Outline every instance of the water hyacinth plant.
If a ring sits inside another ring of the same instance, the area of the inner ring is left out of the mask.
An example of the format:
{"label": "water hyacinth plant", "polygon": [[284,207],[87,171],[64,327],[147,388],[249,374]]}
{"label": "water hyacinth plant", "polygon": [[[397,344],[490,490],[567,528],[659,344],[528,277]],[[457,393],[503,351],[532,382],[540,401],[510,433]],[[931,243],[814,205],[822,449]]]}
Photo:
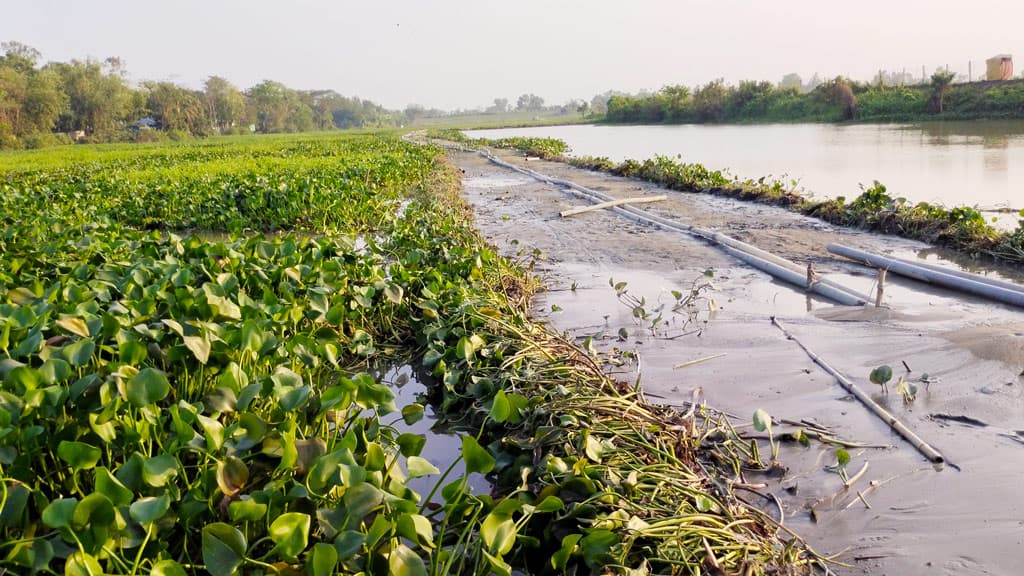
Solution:
{"label": "water hyacinth plant", "polygon": [[[817,559],[795,541],[781,541],[764,515],[716,489],[703,471],[712,460],[713,438],[728,428],[696,411],[686,416],[645,404],[634,390],[610,382],[591,357],[527,319],[532,284],[523,271],[481,242],[458,195],[456,178],[437,148],[402,143],[391,135],[352,134],[203,142],[180,146],[92,147],[0,157],[0,428],[0,566],[14,573],[117,574],[307,574],[592,573],[633,570],[697,575],[713,565],[730,572],[806,571]],[[373,374],[395,361],[416,363],[429,377],[429,399],[443,422],[463,433],[458,459],[444,472],[432,461],[430,438],[399,427],[424,416],[423,404],[397,405],[394,391]],[[424,495],[410,488],[411,478],[436,478],[436,487]],[[494,491],[476,493],[468,480],[486,474]]]}

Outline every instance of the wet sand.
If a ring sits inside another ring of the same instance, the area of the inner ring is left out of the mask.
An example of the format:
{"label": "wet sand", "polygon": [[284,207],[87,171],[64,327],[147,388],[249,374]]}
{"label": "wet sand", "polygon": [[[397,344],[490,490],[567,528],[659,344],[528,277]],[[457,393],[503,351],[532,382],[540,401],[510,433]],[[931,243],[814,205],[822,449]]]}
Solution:
{"label": "wet sand", "polygon": [[[1024,459],[1024,383],[1024,312],[889,275],[884,309],[838,307],[777,282],[702,241],[627,220],[605,210],[560,219],[558,212],[586,204],[566,192],[497,166],[473,153],[452,153],[452,160],[464,170],[464,194],[475,210],[478,228],[507,255],[542,253],[536,268],[550,290],[538,296],[534,309],[557,329],[582,340],[590,336],[602,351],[635,351],[638,361],[625,358],[616,373],[622,380],[639,380],[651,400],[683,406],[698,388],[710,406],[735,415],[742,426],[761,407],[778,419],[815,421],[845,439],[883,448],[850,449],[849,475],[869,466],[852,491],[841,491],[842,479],[824,468],[835,461],[834,448],[812,441],[811,446],[784,445],[780,457],[789,470],[781,479],[748,475],[749,482],[766,482],[785,507],[786,523],[822,554],[841,553],[835,573],[848,575],[1019,574],[1024,552],[1024,500],[1017,486]],[[530,161],[529,168],[595,189],[617,198],[666,193],[670,200],[643,206],[652,213],[722,232],[802,264],[813,261],[816,271],[867,293],[874,287],[875,273],[859,265],[831,257],[824,245],[834,241],[865,250],[936,261],[935,250],[921,243],[838,228],[779,209],[721,198],[663,190],[651,184],[576,169],[559,163]],[[852,397],[769,322],[773,314],[783,320],[795,336],[854,381],[953,463],[938,470]],[[867,380],[870,370],[883,363],[919,388],[916,400],[906,405],[891,382],[889,395]],[[664,324],[643,326],[608,283],[612,277],[654,317],[660,305]],[[674,291],[688,295],[695,285],[703,287],[690,314],[673,313]],[[855,497],[875,480],[881,484],[865,495],[869,509]],[[725,354],[678,370],[674,364]],[[524,163],[510,154],[502,159]]]}

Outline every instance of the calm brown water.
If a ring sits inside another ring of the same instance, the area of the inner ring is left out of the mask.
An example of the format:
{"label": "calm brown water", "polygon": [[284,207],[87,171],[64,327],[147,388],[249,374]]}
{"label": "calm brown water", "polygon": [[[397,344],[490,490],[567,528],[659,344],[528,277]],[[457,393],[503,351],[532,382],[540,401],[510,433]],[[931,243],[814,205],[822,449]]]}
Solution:
{"label": "calm brown water", "polygon": [[859,183],[869,187],[874,180],[884,183],[892,196],[953,206],[967,205],[982,208],[1024,208],[1024,120],[870,125],[786,124],[737,126],[733,125],[613,126],[582,125],[471,131],[473,137],[537,136],[558,138],[567,142],[575,155],[604,156],[616,161],[680,155],[685,162],[699,162],[712,169],[725,169],[739,178],[757,178],[768,175],[788,182],[795,178],[806,195],[817,197],[855,196],[860,193]]}

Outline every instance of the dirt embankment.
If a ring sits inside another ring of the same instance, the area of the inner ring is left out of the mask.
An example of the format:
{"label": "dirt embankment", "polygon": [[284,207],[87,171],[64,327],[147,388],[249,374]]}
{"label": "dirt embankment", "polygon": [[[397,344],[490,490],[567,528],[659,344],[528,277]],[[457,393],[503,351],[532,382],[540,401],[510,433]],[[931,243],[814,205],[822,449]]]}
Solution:
{"label": "dirt embankment", "polygon": [[[742,426],[757,407],[769,411],[784,431],[782,420],[811,422],[843,438],[876,447],[851,448],[850,475],[867,465],[867,471],[853,488],[844,491],[841,476],[825,467],[835,461],[835,447],[812,442],[810,446],[785,445],[780,457],[789,469],[782,478],[750,476],[748,482],[764,484],[783,503],[787,525],[806,536],[820,552],[843,552],[841,574],[1017,574],[1024,551],[1024,501],[1019,492],[1015,463],[1024,462],[1024,419],[1024,313],[889,276],[885,309],[840,308],[775,282],[699,239],[628,221],[604,210],[561,219],[558,212],[585,204],[569,193],[495,165],[474,153],[453,153],[452,158],[464,171],[464,194],[474,207],[479,229],[506,254],[541,252],[538,268],[550,289],[535,304],[555,328],[592,341],[621,360],[621,378],[640,381],[649,397],[682,406],[698,391],[710,405],[733,414]],[[824,245],[834,241],[867,250],[944,262],[932,248],[916,242],[840,229],[779,209],[720,198],[663,190],[646,183],[578,170],[555,162],[529,161],[529,168],[621,198],[665,193],[670,199],[643,206],[654,214],[722,232],[799,263],[813,262],[816,270],[863,292],[873,289],[876,272],[829,256]],[[936,470],[816,366],[768,321],[773,314],[783,319],[798,338],[855,381],[956,465]],[[904,403],[891,384],[888,396],[866,379],[871,369],[885,363],[918,389],[915,401]],[[673,311],[676,304],[692,292],[694,305]],[[627,283],[620,295],[608,283]],[[672,366],[692,360],[704,360],[676,370]],[[510,154],[504,160],[524,163]]]}

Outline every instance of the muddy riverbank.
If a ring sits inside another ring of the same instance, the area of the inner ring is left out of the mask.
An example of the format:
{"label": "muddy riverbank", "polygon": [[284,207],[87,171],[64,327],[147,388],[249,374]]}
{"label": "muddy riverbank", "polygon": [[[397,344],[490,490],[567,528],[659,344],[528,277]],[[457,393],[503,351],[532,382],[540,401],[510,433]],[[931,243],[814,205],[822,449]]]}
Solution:
{"label": "muddy riverbank", "polygon": [[[764,483],[783,505],[786,525],[805,536],[820,553],[841,553],[840,574],[1016,574],[1024,549],[1024,499],[1017,490],[1017,476],[1024,459],[1024,445],[1017,431],[1024,429],[1024,314],[1012,308],[890,277],[884,310],[840,308],[775,282],[702,241],[629,221],[604,210],[561,219],[558,212],[585,204],[567,192],[494,165],[473,153],[453,153],[452,160],[464,170],[464,195],[474,207],[479,229],[507,255],[541,253],[536,269],[549,289],[536,301],[536,313],[546,315],[554,328],[620,357],[619,377],[640,382],[649,398],[683,406],[699,393],[709,405],[735,415],[742,426],[759,407],[780,420],[812,422],[845,439],[883,448],[850,448],[849,474],[868,468],[853,489],[843,492],[841,476],[824,468],[835,461],[835,448],[816,443],[784,445],[780,458],[789,469],[781,478],[748,475],[747,482]],[[899,256],[946,262],[928,245],[842,229],[778,209],[720,198],[663,190],[646,183],[578,170],[555,162],[529,161],[529,168],[619,197],[666,194],[670,199],[644,207],[652,213],[722,232],[803,264],[812,261],[817,271],[865,292],[873,288],[874,272],[833,258],[823,248],[829,241]],[[784,320],[795,336],[852,379],[945,455],[953,465],[937,469],[854,400],[769,321],[772,314]],[[917,399],[906,405],[892,389],[887,395],[867,380],[869,371],[884,363],[918,387]],[[671,307],[695,289],[694,305],[673,313]],[[649,320],[641,323],[633,312],[640,298]],[[677,370],[678,363],[715,357]],[[625,282],[618,295],[608,281]],[[660,308],[661,323],[650,327]],[[879,484],[857,500],[873,481]]]}

